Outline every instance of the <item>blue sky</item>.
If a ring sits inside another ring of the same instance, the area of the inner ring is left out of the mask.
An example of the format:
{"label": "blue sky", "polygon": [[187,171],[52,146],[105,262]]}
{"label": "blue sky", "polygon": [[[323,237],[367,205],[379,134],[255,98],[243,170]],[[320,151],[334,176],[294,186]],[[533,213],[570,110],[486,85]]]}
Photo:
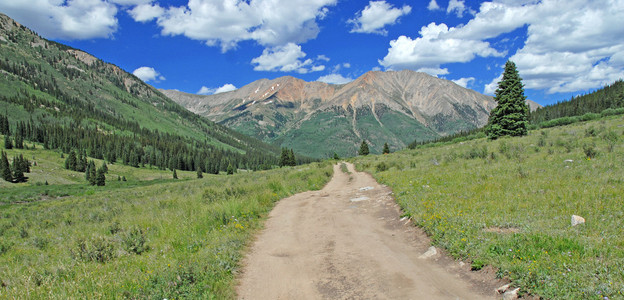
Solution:
{"label": "blue sky", "polygon": [[135,74],[154,87],[207,94],[231,90],[261,78],[274,78],[289,75],[309,81],[319,80],[331,83],[344,83],[372,70],[391,70],[412,69],[450,80],[482,93],[492,94],[500,77],[505,60],[513,59],[524,81],[528,98],[545,105],[591,91],[624,77],[624,1],[620,0],[497,0],[493,1],[447,0],[398,1],[308,0],[0,0],[0,11],[44,36],[85,51]]}

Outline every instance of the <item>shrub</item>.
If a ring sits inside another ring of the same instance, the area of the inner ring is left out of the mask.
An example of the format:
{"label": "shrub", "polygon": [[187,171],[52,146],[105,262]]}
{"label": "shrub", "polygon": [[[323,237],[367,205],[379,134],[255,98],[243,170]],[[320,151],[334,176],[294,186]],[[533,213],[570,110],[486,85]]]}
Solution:
{"label": "shrub", "polygon": [[150,249],[146,244],[146,239],[144,231],[137,226],[133,226],[130,230],[126,231],[122,238],[123,243],[126,251],[137,254],[141,254]]}
{"label": "shrub", "polygon": [[596,157],[598,153],[596,149],[594,144],[586,144],[583,146],[583,150],[587,158],[592,159]]}
{"label": "shrub", "polygon": [[381,162],[376,165],[376,171],[378,172],[382,172],[388,170],[389,168],[387,164],[384,163],[386,162]]}
{"label": "shrub", "polygon": [[70,250],[70,253],[73,258],[79,260],[86,262],[94,261],[97,262],[104,263],[114,258],[114,254],[115,250],[114,244],[111,240],[104,237],[98,236],[94,236],[89,239],[81,238],[77,239],[74,249]]}
{"label": "shrub", "polygon": [[602,139],[606,141],[607,143],[607,148],[609,152],[612,152],[615,145],[619,139],[618,135],[613,131],[609,131],[602,135]]}

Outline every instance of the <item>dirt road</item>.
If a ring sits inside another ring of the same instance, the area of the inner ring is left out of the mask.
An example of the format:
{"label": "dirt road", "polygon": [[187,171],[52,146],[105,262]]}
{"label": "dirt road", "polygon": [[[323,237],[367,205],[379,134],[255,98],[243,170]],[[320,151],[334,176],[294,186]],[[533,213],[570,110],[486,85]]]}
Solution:
{"label": "dirt road", "polygon": [[401,221],[399,209],[392,198],[390,189],[379,184],[368,174],[355,172],[353,166],[349,164],[350,175],[341,171],[339,165],[334,166],[334,176],[323,190],[298,194],[280,201],[272,211],[264,229],[257,238],[244,262],[244,269],[240,277],[237,291],[239,299],[483,299],[494,298],[493,289],[498,283],[491,280],[481,280],[470,273],[467,266],[460,267],[459,263],[438,254],[428,258],[421,257],[429,248],[429,242],[422,232],[406,220]]}

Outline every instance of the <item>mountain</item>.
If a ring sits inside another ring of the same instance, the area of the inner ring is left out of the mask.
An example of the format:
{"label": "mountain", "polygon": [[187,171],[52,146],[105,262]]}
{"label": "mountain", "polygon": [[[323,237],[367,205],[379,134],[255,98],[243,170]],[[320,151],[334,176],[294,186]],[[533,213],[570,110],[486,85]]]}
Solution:
{"label": "mountain", "polygon": [[136,163],[191,170],[201,167],[205,172],[208,161],[223,171],[229,164],[241,167],[255,168],[276,163],[279,149],[237,132],[190,112],[138,78],[114,65],[105,62],[87,53],[43,38],[5,15],[0,14],[0,114],[8,120],[9,130],[0,134],[8,133],[18,138],[44,143],[47,147],[58,148],[66,152],[71,150],[84,151],[94,158],[112,157],[129,164],[131,160]]}
{"label": "mountain", "polygon": [[413,71],[398,71],[370,71],[348,84],[336,85],[319,82],[308,82],[292,77],[283,77],[272,80],[261,79],[234,91],[207,96],[188,94],[171,90],[161,90],[165,95],[194,112],[238,131],[276,145],[291,148],[298,152],[315,157],[326,157],[334,152],[350,156],[355,154],[362,140],[366,140],[370,145],[373,153],[380,153],[386,141],[392,150],[403,148],[415,140],[428,140],[482,126],[487,123],[489,112],[496,105],[493,98],[462,87],[450,81]]}

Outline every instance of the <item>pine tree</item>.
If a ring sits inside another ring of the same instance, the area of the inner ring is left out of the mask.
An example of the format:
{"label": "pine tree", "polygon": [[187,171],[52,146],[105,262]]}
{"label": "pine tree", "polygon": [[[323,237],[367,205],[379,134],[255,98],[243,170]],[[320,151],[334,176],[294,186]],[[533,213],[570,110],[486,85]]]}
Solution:
{"label": "pine tree", "polygon": [[95,180],[97,186],[104,186],[105,184],[106,176],[105,178],[105,173],[104,169],[100,168],[97,171],[96,175]]}
{"label": "pine tree", "polygon": [[177,173],[176,170],[177,169],[173,169],[173,179],[178,179]]}
{"label": "pine tree", "polygon": [[368,145],[365,140],[363,140],[360,147],[358,154],[361,155],[365,156],[369,154],[369,149]]}
{"label": "pine tree", "polygon": [[12,149],[13,148],[13,144],[9,135],[5,135],[5,139],[4,148],[8,150]]}
{"label": "pine tree", "polygon": [[197,170],[197,178],[199,179],[203,178],[203,176],[201,168],[198,167]]}
{"label": "pine tree", "polygon": [[13,164],[12,168],[13,172],[12,181],[18,183],[27,181],[26,180],[22,168],[22,164],[19,158],[20,157],[15,156],[13,160]]}
{"label": "pine tree", "polygon": [[90,160],[85,171],[85,177],[87,181],[88,181],[90,185],[96,185],[96,176],[97,178],[96,170],[96,166],[94,161],[92,160]]}
{"label": "pine tree", "polygon": [[293,149],[290,149],[288,152],[288,165],[291,166],[296,166],[296,158]]}
{"label": "pine tree", "polygon": [[340,158],[336,152],[334,152],[333,155],[333,159],[335,160],[339,160]]}
{"label": "pine tree", "polygon": [[65,161],[65,167],[66,169],[75,171],[76,170],[77,162],[76,153],[72,150],[69,154]]}
{"label": "pine tree", "polygon": [[282,148],[279,163],[279,167],[289,166],[289,152],[287,148]]}
{"label": "pine tree", "polygon": [[521,77],[519,75],[514,63],[510,61],[506,62],[502,80],[499,83],[495,95],[494,100],[499,104],[491,111],[489,120],[486,129],[486,133],[490,139],[495,139],[501,136],[522,136],[527,134],[527,130],[529,109],[525,101],[524,88]]}
{"label": "pine tree", "polygon": [[3,150],[0,155],[0,175],[5,181],[10,182],[12,181],[12,174],[10,166],[8,160],[7,155]]}
{"label": "pine tree", "polygon": [[234,174],[234,168],[231,163],[230,163],[227,168],[227,175],[231,175]]}
{"label": "pine tree", "polygon": [[383,149],[382,153],[385,154],[389,154],[390,152],[390,151],[389,147],[387,143],[385,143]]}

